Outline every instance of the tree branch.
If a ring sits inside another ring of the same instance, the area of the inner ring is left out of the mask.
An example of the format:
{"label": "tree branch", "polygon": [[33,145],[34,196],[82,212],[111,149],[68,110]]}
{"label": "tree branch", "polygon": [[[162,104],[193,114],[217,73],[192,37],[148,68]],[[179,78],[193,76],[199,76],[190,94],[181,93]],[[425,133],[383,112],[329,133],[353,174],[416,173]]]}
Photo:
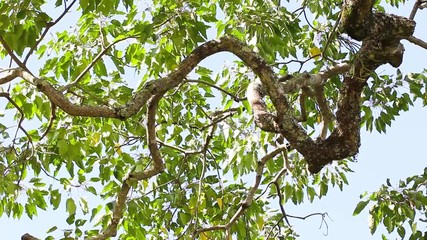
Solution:
{"label": "tree branch", "polygon": [[114,206],[113,215],[111,220],[107,228],[98,235],[94,237],[90,238],[90,240],[105,240],[111,237],[116,236],[117,232],[117,227],[123,216],[126,205],[127,196],[131,188],[131,186],[126,182],[128,181],[124,181],[120,190],[117,196],[117,199]]}
{"label": "tree branch", "polygon": [[28,74],[33,75],[29,69],[27,68],[25,64],[20,61],[18,57],[14,54],[12,49],[11,49],[7,43],[0,34],[0,42],[3,46],[9,55],[17,65],[28,73]]}
{"label": "tree branch", "polygon": [[427,42],[424,41],[413,36],[409,36],[405,38],[407,40],[412,43],[417,45],[425,49],[427,49]]}
{"label": "tree branch", "polygon": [[119,39],[117,39],[111,43],[101,51],[83,71],[78,75],[74,81],[66,85],[59,90],[62,92],[69,89],[74,86],[77,85],[96,63],[99,59],[100,59],[109,51],[111,47],[118,43],[127,39],[135,37],[136,36],[129,36]]}
{"label": "tree branch", "polygon": [[307,87],[320,86],[324,84],[326,80],[333,76],[347,72],[350,68],[351,65],[348,63],[339,63],[316,74],[303,73],[299,75],[293,77],[281,83],[282,88],[285,93],[290,93],[295,92],[299,90],[303,87]]}
{"label": "tree branch", "polygon": [[2,76],[0,79],[0,85],[6,84],[7,83],[11,81],[16,78],[17,74],[19,70],[19,68],[14,68],[10,69],[6,69],[2,70],[2,72],[6,72],[6,75]]}
{"label": "tree branch", "polygon": [[164,164],[159,150],[157,145],[158,143],[156,135],[156,131],[155,128],[156,124],[155,120],[158,103],[164,94],[164,92],[155,96],[150,100],[148,104],[147,119],[147,138],[148,146],[153,162],[152,167],[141,172],[134,172],[128,175],[130,179],[142,180],[146,179],[158,174],[164,170]]}
{"label": "tree branch", "polygon": [[416,0],[416,2],[415,2],[410,14],[409,19],[412,20],[414,19],[418,9],[420,9],[422,5],[423,1],[421,0]]}
{"label": "tree branch", "polygon": [[32,142],[32,138],[31,137],[25,129],[23,128],[22,123],[24,119],[24,113],[23,111],[10,96],[9,93],[5,92],[0,92],[0,97],[3,97],[7,99],[17,110],[20,114],[20,117],[18,123],[18,127],[15,133],[15,135],[13,141],[14,143],[17,137],[18,131],[19,128],[27,137],[29,142]]}
{"label": "tree branch", "polygon": [[21,240],[41,240],[27,233],[21,236]]}
{"label": "tree branch", "polygon": [[148,169],[141,172],[136,172],[130,173],[128,178],[123,182],[121,189],[118,195],[116,203],[114,206],[113,216],[110,223],[106,229],[96,237],[91,238],[91,240],[104,240],[116,236],[117,232],[117,228],[120,221],[123,217],[124,212],[126,204],[127,195],[131,187],[128,181],[131,181],[133,179],[140,180],[147,179],[160,173],[164,170],[164,164],[159,150],[157,145],[155,125],[156,125],[155,120],[158,103],[164,94],[165,92],[158,94],[151,99],[148,104],[147,119],[147,133],[148,145],[151,155],[153,161],[153,165]]}
{"label": "tree branch", "polygon": [[277,122],[277,118],[273,113],[268,112],[266,102],[262,99],[265,95],[265,90],[260,80],[255,80],[249,84],[247,89],[246,96],[251,107],[254,117],[254,121],[257,126],[264,131],[276,133],[280,132]]}
{"label": "tree branch", "polygon": [[240,98],[232,93],[228,92],[228,91],[208,82],[201,80],[195,80],[187,79],[183,82],[192,83],[199,83],[204,84],[216,89],[221,92],[222,92],[227,95],[231,97],[234,101],[239,102],[244,100],[247,98]]}

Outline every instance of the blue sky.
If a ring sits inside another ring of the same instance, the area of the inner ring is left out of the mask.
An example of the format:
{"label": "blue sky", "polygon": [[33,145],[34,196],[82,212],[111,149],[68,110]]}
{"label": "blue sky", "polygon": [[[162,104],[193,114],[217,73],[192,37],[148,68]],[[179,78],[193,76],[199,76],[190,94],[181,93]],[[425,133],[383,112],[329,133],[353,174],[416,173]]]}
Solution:
{"label": "blue sky", "polygon": [[[363,211],[361,215],[353,217],[352,213],[359,199],[359,195],[365,191],[371,192],[377,190],[389,177],[394,185],[400,180],[408,176],[421,173],[427,165],[425,154],[427,128],[425,124],[427,117],[427,108],[422,108],[418,102],[409,112],[402,113],[388,130],[387,134],[383,134],[362,132],[362,146],[357,157],[357,162],[350,166],[355,172],[348,175],[350,185],[345,187],[342,192],[337,189],[331,189],[328,195],[320,200],[316,200],[313,204],[307,204],[296,206],[286,205],[287,213],[302,216],[315,212],[327,212],[332,220],[327,219],[328,229],[327,232],[324,224],[320,230],[321,221],[320,217],[313,217],[303,221],[290,218],[291,223],[300,235],[302,240],[323,239],[333,240],[344,239],[381,239],[379,234],[371,236],[369,232],[367,211]],[[0,218],[1,239],[19,239],[22,234],[28,232],[36,236],[46,236],[45,231],[50,227],[56,224],[62,224],[65,217],[65,210],[60,208],[55,212],[50,211],[46,212],[39,211],[39,216],[31,220],[24,216],[21,220],[9,219],[4,216]],[[427,50],[403,41],[406,49],[403,65],[399,68],[404,72],[421,72],[426,66]],[[423,28],[422,23],[427,23],[427,10],[419,11],[415,20],[419,23],[414,36],[427,40],[427,29]],[[412,8],[412,1],[398,10],[387,8],[387,12],[408,16]],[[385,66],[378,71],[385,73],[390,70],[396,72],[389,66]],[[379,228],[377,232],[381,233],[385,232],[384,228]],[[1,67],[7,67],[7,63],[1,62]]]}

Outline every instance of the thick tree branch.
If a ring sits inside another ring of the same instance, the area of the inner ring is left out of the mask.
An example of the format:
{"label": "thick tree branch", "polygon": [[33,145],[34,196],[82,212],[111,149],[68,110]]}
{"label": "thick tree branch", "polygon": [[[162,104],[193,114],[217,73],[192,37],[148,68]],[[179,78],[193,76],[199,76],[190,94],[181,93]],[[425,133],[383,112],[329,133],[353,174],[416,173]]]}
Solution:
{"label": "thick tree branch", "polygon": [[309,87],[320,86],[324,84],[326,80],[333,76],[347,72],[350,68],[351,65],[348,63],[340,63],[329,68],[316,74],[310,75],[306,73],[302,73],[302,74],[285,81],[285,82],[281,83],[283,89],[286,93],[290,93],[295,92],[299,90],[304,86]]}
{"label": "thick tree branch", "polygon": [[265,91],[262,84],[260,80],[255,80],[248,85],[246,96],[251,107],[253,112],[255,124],[261,129],[268,132],[272,132],[277,133],[280,131],[277,123],[277,119],[275,115],[269,112],[268,113],[266,102],[262,99],[265,95]]}
{"label": "thick tree branch", "polygon": [[329,137],[325,140],[319,139],[316,142],[315,150],[311,150],[305,147],[297,148],[304,156],[308,163],[309,171],[315,173],[321,170],[323,166],[334,160],[342,159],[357,154],[360,144],[360,97],[367,80],[370,76],[380,65],[388,63],[397,68],[402,62],[404,49],[400,41],[402,39],[412,35],[415,25],[413,21],[398,16],[381,13],[372,13],[372,1],[358,0],[347,0],[343,7],[344,11],[341,18],[342,28],[352,37],[359,40],[363,40],[363,44],[356,57],[349,71],[344,78],[343,84],[341,88],[337,106],[336,117],[337,122],[336,127]]}
{"label": "thick tree branch", "polygon": [[147,139],[148,145],[153,162],[153,166],[141,172],[134,172],[129,174],[129,178],[133,179],[140,180],[146,179],[158,174],[164,170],[164,164],[157,144],[158,144],[155,127],[156,123],[155,119],[157,110],[158,103],[164,94],[164,92],[155,96],[149,101],[147,115]]}
{"label": "thick tree branch", "polygon": [[27,233],[21,236],[21,240],[41,240]]}
{"label": "thick tree branch", "polygon": [[127,196],[131,188],[131,186],[126,182],[128,181],[124,181],[120,190],[117,196],[117,199],[115,203],[112,218],[109,224],[105,230],[98,235],[94,237],[90,238],[90,240],[105,240],[111,237],[116,236],[117,232],[117,227],[123,217],[124,211],[126,207],[126,204]]}
{"label": "thick tree branch", "polygon": [[[39,90],[46,94],[53,103],[71,115],[99,117],[109,117],[125,119],[134,115],[144,106],[151,97],[174,88],[183,82],[186,76],[205,58],[219,52],[225,51],[230,52],[239,57],[259,77],[262,88],[254,84],[253,93],[258,94],[261,100],[263,94],[268,95],[276,109],[276,116],[268,113],[258,115],[265,106],[264,102],[254,102],[262,107],[255,110],[256,122],[268,122],[267,126],[262,128],[267,131],[279,132],[288,140],[292,147],[296,149],[305,156],[312,172],[317,172],[326,164],[334,160],[342,159],[357,153],[360,140],[359,134],[360,112],[359,100],[361,92],[369,75],[380,65],[386,63],[397,66],[402,62],[403,49],[398,40],[413,34],[414,22],[395,16],[376,13],[372,16],[372,21],[366,21],[361,17],[370,15],[364,8],[372,4],[357,0],[347,0],[352,4],[348,9],[353,9],[360,4],[362,11],[354,15],[342,14],[343,25],[345,30],[360,39],[366,38],[365,30],[359,30],[358,27],[373,28],[369,31],[384,32],[390,35],[373,35],[373,39],[365,39],[356,60],[350,69],[350,73],[345,77],[343,86],[340,92],[337,115],[337,127],[328,139],[314,142],[299,124],[286,97],[287,93],[306,84],[312,84],[319,87],[331,75],[348,70],[351,67],[347,64],[341,64],[313,76],[308,75],[306,82],[288,81],[279,86],[278,78],[270,66],[259,56],[244,43],[233,37],[226,36],[216,40],[209,41],[196,48],[193,52],[178,65],[177,69],[165,77],[148,82],[125,105],[115,109],[104,106],[81,106],[72,103],[66,98],[48,82],[32,76],[23,70],[17,72],[19,76],[36,85]],[[346,17],[351,17],[360,22],[356,22],[352,25]],[[367,27],[363,24],[372,24]],[[397,29],[388,29],[392,26]]]}
{"label": "thick tree branch", "polygon": [[[118,118],[125,119],[135,115],[147,102],[152,96],[164,91],[167,91],[179,85],[183,80],[195,67],[201,61],[207,57],[219,52],[226,51],[231,52],[240,57],[258,74],[261,76],[269,75],[268,78],[275,77],[271,68],[267,67],[266,63],[244,44],[235,38],[231,37],[224,37],[219,40],[212,40],[205,43],[197,48],[186,58],[179,65],[176,70],[167,76],[159,79],[150,81],[145,84],[143,88],[134,95],[133,99],[129,100],[127,104],[116,109],[103,106],[92,106],[72,104],[64,95],[48,82],[45,80],[35,77],[27,71],[25,66],[17,59],[18,65],[22,68],[15,71],[5,78],[0,79],[0,82],[10,81],[10,78],[16,77],[20,77],[33,84],[51,100],[55,104],[60,108],[69,114],[75,116],[100,117]],[[264,69],[266,66],[268,70]]]}
{"label": "thick tree branch", "polygon": [[5,69],[0,72],[6,72],[6,74],[0,78],[0,85],[6,84],[7,83],[11,81],[17,77],[19,70],[19,68],[14,68],[10,69]]}
{"label": "thick tree branch", "polygon": [[126,202],[128,193],[131,187],[128,181],[131,181],[133,179],[140,180],[147,179],[160,173],[164,170],[164,164],[159,150],[157,144],[155,127],[156,123],[155,121],[158,103],[164,94],[164,92],[158,94],[151,99],[148,104],[147,119],[147,136],[148,144],[151,155],[153,161],[153,165],[149,168],[141,172],[136,172],[130,173],[128,179],[124,180],[120,191],[117,198],[116,203],[114,207],[113,215],[111,221],[106,229],[96,237],[91,238],[91,240],[104,240],[117,235],[117,229],[118,225],[123,217],[124,211],[126,207]]}

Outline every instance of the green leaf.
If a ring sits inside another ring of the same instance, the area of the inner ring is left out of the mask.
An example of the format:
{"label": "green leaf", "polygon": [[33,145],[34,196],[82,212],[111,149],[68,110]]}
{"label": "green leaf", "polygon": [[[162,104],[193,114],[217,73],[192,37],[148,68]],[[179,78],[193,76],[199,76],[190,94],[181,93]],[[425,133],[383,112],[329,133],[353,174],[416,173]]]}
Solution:
{"label": "green leaf", "polygon": [[66,155],[66,154],[68,151],[68,145],[69,145],[65,139],[60,139],[62,140],[58,140],[57,145],[59,150],[59,154],[62,155]]}
{"label": "green leaf", "polygon": [[74,215],[76,211],[76,205],[73,199],[72,198],[68,198],[66,202],[66,210],[69,214],[70,215]]}
{"label": "green leaf", "polygon": [[33,216],[37,216],[37,210],[35,206],[36,205],[26,203],[25,206],[25,212],[28,216],[31,220]]}
{"label": "green leaf", "polygon": [[378,222],[379,221],[376,221],[372,214],[370,215],[369,216],[369,225],[370,233],[373,234],[374,234],[377,228]]}
{"label": "green leaf", "polygon": [[357,205],[353,213],[353,216],[355,216],[359,214],[367,205],[369,203],[369,199],[368,201],[360,201]]}
{"label": "green leaf", "polygon": [[49,233],[53,232],[58,229],[57,226],[55,226],[51,228],[45,233]]}
{"label": "green leaf", "polygon": [[316,197],[316,192],[314,188],[309,186],[307,188],[307,194],[310,202],[313,202],[315,195]]}
{"label": "green leaf", "polygon": [[404,227],[402,226],[398,226],[397,229],[397,231],[399,235],[403,240],[406,233],[406,231]]}
{"label": "green leaf", "polygon": [[64,0],[56,0],[55,5],[55,7],[61,6],[63,1]]}

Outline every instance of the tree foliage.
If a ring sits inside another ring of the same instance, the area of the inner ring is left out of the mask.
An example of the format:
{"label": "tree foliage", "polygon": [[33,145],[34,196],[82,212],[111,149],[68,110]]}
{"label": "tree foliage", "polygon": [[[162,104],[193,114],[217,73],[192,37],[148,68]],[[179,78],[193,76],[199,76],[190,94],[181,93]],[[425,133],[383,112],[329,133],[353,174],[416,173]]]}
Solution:
{"label": "tree foliage", "polygon": [[[58,0],[54,2],[40,0],[6,1],[0,2],[0,54],[1,58],[0,95],[4,100],[0,126],[0,216],[19,218],[24,214],[33,219],[41,210],[55,210],[65,205],[65,221],[73,229],[65,231],[63,239],[79,238],[106,239],[116,236],[120,239],[158,239],[177,238],[222,239],[233,236],[239,239],[272,239],[282,235],[286,240],[298,237],[289,223],[294,218],[305,218],[285,214],[285,204],[299,204],[326,196],[329,188],[348,184],[346,175],[360,145],[360,127],[385,133],[399,112],[409,110],[415,101],[427,101],[427,79],[425,73],[402,73],[399,69],[404,52],[401,40],[405,39],[421,48],[427,48],[427,44],[413,35],[417,10],[425,7],[425,1],[417,0],[409,17],[390,15],[384,12],[383,2],[362,0],[281,2],[276,0],[210,1]],[[416,224],[427,217],[425,190],[427,178],[425,173],[400,182],[398,189],[392,189],[390,183],[364,198],[356,207],[354,214],[360,213],[371,201],[375,203],[371,210],[371,232],[381,223],[390,232],[396,231],[402,238],[419,239],[427,234]],[[62,230],[59,224],[47,230],[46,239],[51,239]],[[379,76],[374,70],[387,63],[390,69],[389,74]],[[393,6],[399,6],[404,0],[385,1]],[[408,222],[412,232],[406,232],[403,222]],[[224,66],[218,58],[229,60]],[[324,218],[326,213],[313,214]]]}

